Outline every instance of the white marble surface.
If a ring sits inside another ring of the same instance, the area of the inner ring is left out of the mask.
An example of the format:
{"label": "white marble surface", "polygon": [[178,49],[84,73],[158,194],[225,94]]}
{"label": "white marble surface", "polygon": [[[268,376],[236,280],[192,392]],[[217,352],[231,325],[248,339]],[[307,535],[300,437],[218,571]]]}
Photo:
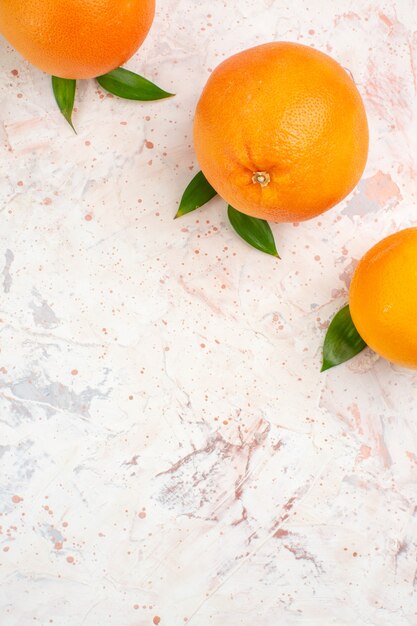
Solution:
{"label": "white marble surface", "polygon": [[[79,133],[75,136],[56,110],[47,77],[28,65],[2,41],[0,46],[1,182],[0,422],[0,580],[0,626],[153,626],[276,626],[280,625],[399,626],[417,625],[417,433],[417,375],[367,354],[322,376],[319,371],[324,330],[333,313],[346,302],[348,284],[356,261],[374,242],[397,229],[416,223],[417,137],[417,7],[414,0],[256,0],[159,0],[157,17],[147,42],[128,66],[178,94],[174,100],[142,104],[103,96],[92,81],[80,84],[74,121]],[[357,190],[340,205],[314,222],[273,227],[283,261],[279,262],[249,248],[231,232],[221,200],[177,222],[172,221],[180,195],[196,167],[191,134],[194,105],[211,69],[232,53],[270,39],[300,41],[328,52],[350,69],[364,97],[370,122],[371,146],[367,169]]]}

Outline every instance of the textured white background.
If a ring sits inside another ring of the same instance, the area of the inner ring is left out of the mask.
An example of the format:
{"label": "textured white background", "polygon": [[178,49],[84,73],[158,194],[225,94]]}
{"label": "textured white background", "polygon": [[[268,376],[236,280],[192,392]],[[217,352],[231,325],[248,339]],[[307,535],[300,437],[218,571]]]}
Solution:
{"label": "textured white background", "polygon": [[[417,134],[417,8],[414,0],[290,0],[159,0],[157,17],[147,41],[128,66],[178,94],[174,100],[143,104],[106,97],[92,80],[79,85],[74,135],[56,110],[47,76],[31,67],[2,41],[0,46],[1,184],[0,263],[2,267],[0,311],[0,622],[2,626],[153,626],[276,626],[281,625],[400,626],[417,624],[416,534],[417,530],[417,375],[365,354],[325,375],[319,374],[321,346],[328,320],[345,302],[354,264],[373,243],[397,229],[416,224]],[[329,53],[351,71],[364,98],[370,122],[371,142],[368,166],[358,189],[334,210],[311,222],[273,227],[282,262],[252,250],[234,235],[226,221],[224,202],[215,200],[204,210],[173,222],[179,197],[196,168],[191,131],[195,103],[212,68],[233,52],[270,40],[300,41]]]}

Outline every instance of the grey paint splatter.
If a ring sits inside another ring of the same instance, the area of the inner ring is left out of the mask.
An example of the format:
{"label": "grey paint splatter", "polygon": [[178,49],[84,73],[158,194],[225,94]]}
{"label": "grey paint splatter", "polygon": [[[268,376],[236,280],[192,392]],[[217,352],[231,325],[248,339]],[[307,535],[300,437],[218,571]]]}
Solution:
{"label": "grey paint splatter", "polygon": [[59,530],[48,524],[43,524],[40,531],[41,535],[45,538],[51,541],[55,544],[56,543],[62,543],[66,540],[63,535]]}
{"label": "grey paint splatter", "polygon": [[46,300],[42,299],[39,293],[34,289],[34,295],[38,298],[39,304],[32,302],[30,306],[33,312],[33,318],[36,325],[46,329],[50,329],[55,328],[59,325],[59,320],[55,314],[53,310],[49,305]]}
{"label": "grey paint splatter", "polygon": [[[0,415],[0,424],[6,424],[12,428],[16,428],[24,421],[32,421],[33,417],[31,412],[29,410],[21,401],[18,401],[2,393],[1,395],[3,399],[9,402],[9,406],[8,410],[3,410]],[[1,455],[1,448],[0,450],[0,457]],[[2,385],[3,387],[7,385]]]}
{"label": "grey paint splatter", "polygon": [[3,284],[3,289],[4,293],[9,293],[12,285],[12,278],[10,273],[10,269],[12,264],[14,260],[14,256],[13,252],[8,248],[5,253],[5,265],[2,273],[4,277]]}
{"label": "grey paint splatter", "polygon": [[6,446],[0,445],[0,458],[7,452],[10,450],[11,446]]}
{"label": "grey paint splatter", "polygon": [[56,410],[62,410],[88,417],[91,403],[94,398],[103,398],[107,396],[98,390],[88,387],[79,394],[76,393],[68,387],[58,382],[53,382],[43,386],[39,384],[35,376],[32,375],[11,385],[10,388],[15,397],[24,400],[34,401]]}

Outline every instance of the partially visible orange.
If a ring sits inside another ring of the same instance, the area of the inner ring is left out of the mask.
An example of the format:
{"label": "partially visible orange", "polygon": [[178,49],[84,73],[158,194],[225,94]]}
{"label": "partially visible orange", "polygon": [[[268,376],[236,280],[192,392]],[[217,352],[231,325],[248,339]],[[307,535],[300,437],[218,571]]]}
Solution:
{"label": "partially visible orange", "polygon": [[65,78],[80,79],[95,77],[108,72],[126,62],[136,51],[147,35],[153,21],[155,9],[155,0],[0,0],[0,33],[31,63],[49,74]]}
{"label": "partially visible orange", "polygon": [[236,209],[253,216],[278,222],[306,220],[326,211],[342,200],[358,183],[366,164],[368,149],[368,125],[362,99],[350,75],[334,60],[327,55],[312,48],[294,43],[278,42],[258,46],[231,57],[214,70],[201,96],[195,115],[194,140],[197,157],[203,173],[217,192]]}
{"label": "partially visible orange", "polygon": [[353,322],[362,338],[375,352],[394,363],[411,368],[417,368],[417,228],[409,228],[392,235],[382,240],[364,255],[355,270],[350,289],[350,310]]}

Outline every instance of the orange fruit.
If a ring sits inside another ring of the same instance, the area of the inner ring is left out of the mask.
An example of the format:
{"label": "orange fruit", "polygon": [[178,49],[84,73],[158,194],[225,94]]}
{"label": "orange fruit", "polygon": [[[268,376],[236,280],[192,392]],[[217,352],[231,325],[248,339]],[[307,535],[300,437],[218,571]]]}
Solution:
{"label": "orange fruit", "polygon": [[155,10],[155,0],[0,0],[0,33],[31,63],[49,74],[65,78],[80,79],[95,77],[108,72],[123,64],[133,55],[144,40],[151,26]]}
{"label": "orange fruit", "polygon": [[365,254],[355,270],[350,289],[350,310],[353,322],[364,341],[378,354],[393,362],[406,367],[417,368],[417,228],[409,228],[385,238]]}
{"label": "orange fruit", "polygon": [[194,140],[197,157],[203,173],[217,192],[236,209],[253,216],[278,222],[306,220],[326,211],[342,200],[357,185],[365,166],[368,150],[368,126],[362,99],[350,75],[332,58],[312,48],[293,43],[276,42],[249,49],[228,59],[213,71],[197,105],[194,127]]}

